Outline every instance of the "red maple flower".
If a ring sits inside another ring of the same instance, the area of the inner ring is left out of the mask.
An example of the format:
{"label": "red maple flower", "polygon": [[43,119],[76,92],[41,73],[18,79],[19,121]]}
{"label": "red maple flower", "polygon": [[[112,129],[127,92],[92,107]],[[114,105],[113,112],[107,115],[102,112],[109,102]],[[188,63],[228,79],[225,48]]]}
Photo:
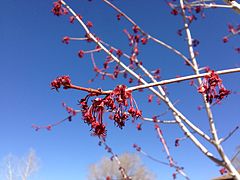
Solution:
{"label": "red maple flower", "polygon": [[192,46],[195,47],[199,45],[200,44],[199,40],[195,39],[193,40],[192,41]]}
{"label": "red maple flower", "polygon": [[66,36],[64,38],[63,36],[62,42],[66,44],[69,44],[70,38],[71,37]]}
{"label": "red maple flower", "polygon": [[132,28],[132,29],[134,32],[135,33],[136,33],[141,29],[136,25],[135,24]]}
{"label": "red maple flower", "polygon": [[147,44],[148,40],[148,39],[144,37],[144,38],[141,39],[141,43],[144,45]]}
{"label": "red maple flower", "polygon": [[182,29],[179,29],[177,32],[178,35],[181,36],[182,36]]}
{"label": "red maple flower", "polygon": [[70,23],[74,23],[75,17],[74,16],[70,16],[69,19]]}
{"label": "red maple flower", "polygon": [[137,130],[140,130],[138,131],[142,130],[142,125],[143,124],[139,123],[137,125]]}
{"label": "red maple flower", "polygon": [[83,58],[84,56],[84,51],[82,50],[81,49],[78,53],[79,58]]}
{"label": "red maple flower", "polygon": [[240,47],[236,48],[235,47],[235,51],[238,53],[240,53]]}
{"label": "red maple flower", "polygon": [[117,52],[116,52],[118,57],[121,57],[123,54],[123,52],[119,49],[118,48]]}
{"label": "red maple flower", "polygon": [[53,126],[49,125],[45,128],[50,131],[52,128],[52,127]]}
{"label": "red maple flower", "polygon": [[174,180],[177,178],[177,174],[175,173],[172,174]]}
{"label": "red maple flower", "polygon": [[137,117],[137,118],[142,116],[142,111],[137,109],[136,112],[135,117]]}
{"label": "red maple flower", "polygon": [[106,131],[107,133],[106,128],[104,124],[100,124],[97,120],[96,122],[92,123],[93,134],[92,135],[100,137],[104,137],[102,138],[106,137]]}
{"label": "red maple flower", "polygon": [[176,16],[177,14],[178,16],[178,11],[176,9],[172,9],[171,14]]}
{"label": "red maple flower", "polygon": [[223,43],[227,43],[229,40],[227,36],[223,37]]}
{"label": "red maple flower", "polygon": [[198,13],[200,13],[202,9],[202,7],[200,6],[196,6],[195,8],[195,12]]}
{"label": "red maple flower", "polygon": [[93,23],[90,21],[89,20],[86,24],[87,27],[89,28],[93,27]]}
{"label": "red maple flower", "polygon": [[155,123],[154,126],[155,129],[159,129],[159,125]]}
{"label": "red maple flower", "polygon": [[136,113],[136,110],[132,107],[130,107],[128,111],[131,116],[134,117]]}
{"label": "red maple flower", "polygon": [[[210,104],[214,101],[212,100],[216,100],[216,103],[219,103],[223,98],[227,96],[231,93],[229,90],[225,89],[222,83],[222,81],[220,77],[212,70],[210,70],[208,75],[205,76],[202,83],[198,88],[198,92],[206,95],[206,101],[210,103]],[[219,91],[217,93],[217,89],[218,87]]]}
{"label": "red maple flower", "polygon": [[133,82],[133,78],[129,78],[128,82],[131,83]]}
{"label": "red maple flower", "polygon": [[119,13],[118,15],[117,13],[117,20],[120,20],[123,15],[124,14]]}
{"label": "red maple flower", "polygon": [[57,16],[64,15],[68,14],[68,10],[64,7],[62,7],[62,4],[60,0],[57,1],[53,3],[54,6],[52,10],[51,11],[53,14]]}

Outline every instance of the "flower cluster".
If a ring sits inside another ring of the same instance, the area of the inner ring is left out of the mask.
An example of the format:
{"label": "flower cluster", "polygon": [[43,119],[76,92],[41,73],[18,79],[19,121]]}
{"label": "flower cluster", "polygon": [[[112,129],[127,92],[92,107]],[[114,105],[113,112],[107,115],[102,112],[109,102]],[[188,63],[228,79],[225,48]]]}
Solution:
{"label": "flower cluster", "polygon": [[[231,92],[228,90],[223,86],[221,78],[212,70],[209,70],[209,74],[205,76],[202,83],[198,89],[198,92],[206,95],[206,101],[210,103],[211,104],[215,98],[216,103],[219,103],[224,97],[228,96]],[[217,90],[218,87],[218,92]]]}
{"label": "flower cluster", "polygon": [[[103,122],[103,114],[106,112],[111,112],[110,119],[114,120],[114,124],[118,127],[122,128],[125,124],[125,123],[129,116],[131,116],[135,119],[141,116],[142,112],[139,110],[134,108],[133,105],[133,100],[131,91],[127,91],[127,87],[124,85],[119,85],[109,94],[108,94],[103,98],[97,97],[90,102],[92,102],[90,106],[88,105],[88,101],[91,96],[96,96],[102,95],[100,91],[99,94],[93,93],[95,94],[88,94],[85,98],[81,99],[80,103],[81,107],[82,115],[84,122],[91,126],[91,130],[93,131],[93,135],[104,138],[106,135],[106,127]],[[127,108],[130,103],[130,107],[127,111]]]}
{"label": "flower cluster", "polygon": [[64,7],[63,8],[61,0],[59,0],[55,2],[54,1],[53,6],[54,6],[51,11],[53,14],[57,16],[64,15],[68,14],[68,10]]}
{"label": "flower cluster", "polygon": [[66,76],[61,76],[52,81],[51,84],[52,89],[56,89],[58,92],[58,90],[62,85],[64,89],[70,88],[69,87],[71,84],[71,80],[69,76],[65,75]]}

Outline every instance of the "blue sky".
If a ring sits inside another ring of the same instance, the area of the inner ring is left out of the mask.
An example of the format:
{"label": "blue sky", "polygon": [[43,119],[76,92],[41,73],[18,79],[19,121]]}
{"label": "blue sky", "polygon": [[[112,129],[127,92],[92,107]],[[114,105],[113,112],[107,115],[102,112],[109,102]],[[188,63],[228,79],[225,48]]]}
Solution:
{"label": "blue sky", "polygon": [[[104,81],[97,79],[89,85],[88,80],[95,76],[89,55],[82,59],[77,58],[77,51],[82,49],[86,50],[92,46],[83,42],[71,42],[67,45],[60,42],[63,36],[83,37],[85,33],[77,23],[70,24],[67,17],[56,17],[50,12],[53,0],[42,1],[32,0],[25,2],[15,0],[1,1],[2,8],[0,12],[0,50],[1,67],[0,76],[1,85],[0,122],[0,159],[10,153],[20,156],[26,153],[29,148],[34,148],[40,160],[40,169],[32,179],[41,180],[48,180],[85,179],[89,164],[96,162],[104,156],[109,156],[105,150],[97,145],[98,138],[90,136],[89,127],[83,123],[80,116],[75,117],[71,123],[66,122],[56,127],[51,131],[43,131],[36,132],[31,128],[32,124],[46,125],[65,118],[67,114],[61,105],[62,101],[77,109],[77,101],[87,94],[73,90],[62,90],[58,93],[50,89],[49,83],[57,76],[67,74],[71,76],[73,82],[77,84],[96,88],[109,89],[120,83],[126,83],[123,78],[113,81],[108,79]],[[234,47],[239,46],[239,37],[234,37],[226,44],[222,43],[222,37],[227,34],[227,24],[231,23],[236,26],[239,21],[239,16],[230,10],[221,9],[205,10],[206,16],[205,20],[198,16],[198,20],[191,25],[193,37],[200,40],[200,45],[195,49],[200,52],[198,59],[200,66],[209,66],[213,69],[224,69],[239,66],[240,55],[234,51]],[[153,0],[149,1],[140,0],[112,1],[134,19],[144,30],[177,48],[187,55],[187,45],[184,37],[179,37],[175,31],[183,26],[180,16],[175,17],[170,14],[170,10],[163,1]],[[124,20],[117,22],[116,13],[102,2],[98,1],[89,2],[86,0],[74,1],[67,1],[87,20],[93,21],[94,26],[93,31],[105,41],[130,53],[127,39],[121,31],[125,28],[131,30],[131,25]],[[209,179],[218,175],[219,168],[200,153],[190,141],[181,142],[181,146],[177,148],[173,147],[175,138],[184,136],[176,125],[160,125],[167,140],[173,157],[179,164],[184,167],[189,176],[196,180]],[[123,130],[113,127],[109,119],[104,119],[109,124],[107,141],[116,153],[120,154],[127,151],[134,152],[132,144],[137,143],[147,152],[162,160],[166,160],[166,156],[153,128],[153,123],[143,123],[143,131],[139,132],[129,121]],[[162,79],[166,79],[181,75],[189,75],[193,73],[191,69],[185,66],[182,60],[170,51],[150,41],[146,46],[142,46],[139,57],[150,71],[160,67]],[[177,107],[190,119],[201,127],[205,132],[209,131],[205,111],[197,111],[197,106],[202,104],[201,97],[194,88],[189,86],[187,82],[167,86],[172,101],[179,101]],[[220,105],[213,107],[214,116],[216,121],[219,134],[224,136],[239,123],[239,95],[231,95]],[[166,111],[165,105],[148,104],[146,99],[149,93],[146,89],[143,93],[135,92],[134,96],[143,112],[144,116],[151,116]],[[142,157],[145,164],[161,179],[171,179],[172,169],[154,163],[147,159]],[[239,74],[231,74],[222,77],[225,86],[231,90],[239,92]],[[239,131],[230,140],[224,143],[224,148],[229,156],[233,155],[236,147],[239,143]],[[95,57],[100,67],[106,55],[100,54]],[[172,115],[168,114],[164,118],[169,119]]]}

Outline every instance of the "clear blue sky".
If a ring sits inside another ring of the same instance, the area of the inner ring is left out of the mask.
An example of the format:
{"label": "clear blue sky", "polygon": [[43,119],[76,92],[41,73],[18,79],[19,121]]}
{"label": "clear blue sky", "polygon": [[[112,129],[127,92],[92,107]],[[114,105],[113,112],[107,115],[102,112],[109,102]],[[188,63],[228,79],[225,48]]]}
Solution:
{"label": "clear blue sky", "polygon": [[[86,83],[95,75],[92,71],[92,66],[89,55],[80,60],[76,55],[79,49],[88,49],[89,45],[83,42],[73,42],[68,45],[61,43],[62,37],[66,35],[78,37],[83,37],[84,32],[76,22],[72,25],[68,22],[68,17],[57,17],[50,13],[53,1],[48,0],[44,1],[31,0],[27,1],[8,0],[1,2],[0,21],[0,52],[1,65],[0,78],[1,86],[0,95],[1,99],[0,108],[0,159],[10,153],[21,156],[27,152],[30,147],[34,148],[41,161],[41,167],[33,179],[40,180],[77,180],[86,178],[88,165],[98,160],[104,156],[109,156],[104,149],[97,145],[99,139],[90,136],[89,127],[83,123],[80,116],[75,117],[73,122],[61,124],[50,132],[45,130],[36,132],[31,128],[32,124],[46,125],[62,119],[68,115],[60,104],[64,102],[77,109],[77,101],[83,97],[85,93],[72,90],[56,92],[51,90],[49,84],[56,76],[68,74],[76,84],[105,89],[109,89],[120,83],[126,83],[122,79],[115,81],[109,80],[103,81],[99,79],[90,84]],[[216,9],[205,11],[207,18],[197,20],[192,26],[193,37],[200,40],[200,44],[196,49],[201,53],[198,58],[200,66],[209,66],[214,69],[224,69],[239,66],[240,62],[240,55],[233,50],[239,43],[239,37],[231,38],[229,43],[223,45],[222,38],[227,32],[227,23],[238,24],[240,16],[230,10]],[[152,0],[148,1],[141,0],[121,1],[114,0],[114,2],[134,19],[144,30],[179,49],[187,55],[187,46],[184,37],[179,37],[175,32],[182,27],[182,21],[180,16],[175,17],[170,14],[170,10],[163,1]],[[68,2],[87,20],[91,20],[94,25],[93,31],[105,41],[128,52],[127,39],[121,31],[125,28],[130,30],[131,25],[123,21],[117,22],[116,13],[102,2],[96,0],[90,3],[86,0]],[[209,179],[218,175],[219,168],[200,153],[190,141],[181,142],[181,146],[177,148],[173,147],[175,138],[184,136],[176,125],[161,125],[173,157],[186,171],[192,179],[197,180]],[[106,119],[109,125],[107,141],[116,153],[122,153],[127,151],[134,152],[131,146],[135,143],[139,144],[146,151],[165,162],[166,156],[151,123],[143,123],[143,131],[139,132],[129,121],[123,131],[112,127],[112,122]],[[193,74],[190,68],[186,67],[181,59],[164,48],[151,42],[142,49],[139,57],[150,71],[159,67],[162,72],[162,79],[166,79],[181,75]],[[209,129],[204,111],[198,111],[196,106],[201,105],[201,96],[185,82],[167,86],[172,101],[180,100],[177,107],[189,118],[208,133]],[[221,105],[215,106],[213,110],[219,134],[224,136],[239,123],[240,112],[239,107],[240,95],[230,95]],[[144,116],[151,116],[166,111],[166,106],[147,103],[148,90],[143,93],[133,93]],[[161,179],[171,179],[172,169],[154,163],[143,157],[144,163]],[[225,86],[234,91],[239,91],[240,78],[239,73],[223,77]],[[224,143],[227,154],[232,156],[239,141],[240,136],[238,131],[230,140]],[[96,58],[99,65],[103,62],[104,55],[99,54]],[[170,113],[163,118],[171,118]]]}

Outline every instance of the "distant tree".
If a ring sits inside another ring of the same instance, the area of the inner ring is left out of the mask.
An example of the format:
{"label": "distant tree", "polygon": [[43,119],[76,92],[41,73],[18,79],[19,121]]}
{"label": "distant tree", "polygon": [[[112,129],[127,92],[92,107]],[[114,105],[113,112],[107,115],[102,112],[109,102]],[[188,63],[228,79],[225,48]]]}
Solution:
{"label": "distant tree", "polygon": [[11,154],[8,154],[3,160],[1,164],[1,178],[3,178],[7,180],[14,180],[18,177],[16,177],[17,172],[16,163],[16,157]]}
{"label": "distant tree", "polygon": [[39,164],[38,166],[38,161],[35,151],[32,149],[30,149],[29,154],[28,152],[27,156],[22,158],[19,164],[19,173],[21,177],[22,180],[27,180],[32,174],[38,170]]}
{"label": "distant tree", "polygon": [[27,155],[23,157],[20,158],[11,154],[8,155],[3,159],[1,169],[2,173],[2,178],[6,179],[7,180],[14,180],[19,179],[24,180],[28,180],[31,175],[38,170],[39,165],[38,161],[39,162],[35,152],[33,149],[30,149]]}
{"label": "distant tree", "polygon": [[[120,161],[123,168],[125,169],[126,173],[130,176],[132,180],[152,180],[156,179],[153,173],[148,170],[146,166],[143,165],[139,156],[135,154],[128,153],[124,153],[126,154],[123,154],[118,157]],[[101,161],[94,164],[90,165],[89,170],[89,174],[88,179],[91,180],[104,180],[108,178],[108,179],[115,180],[120,180],[122,179],[122,175],[120,174],[119,167],[117,163],[114,159],[112,160],[106,157],[103,157]]]}

